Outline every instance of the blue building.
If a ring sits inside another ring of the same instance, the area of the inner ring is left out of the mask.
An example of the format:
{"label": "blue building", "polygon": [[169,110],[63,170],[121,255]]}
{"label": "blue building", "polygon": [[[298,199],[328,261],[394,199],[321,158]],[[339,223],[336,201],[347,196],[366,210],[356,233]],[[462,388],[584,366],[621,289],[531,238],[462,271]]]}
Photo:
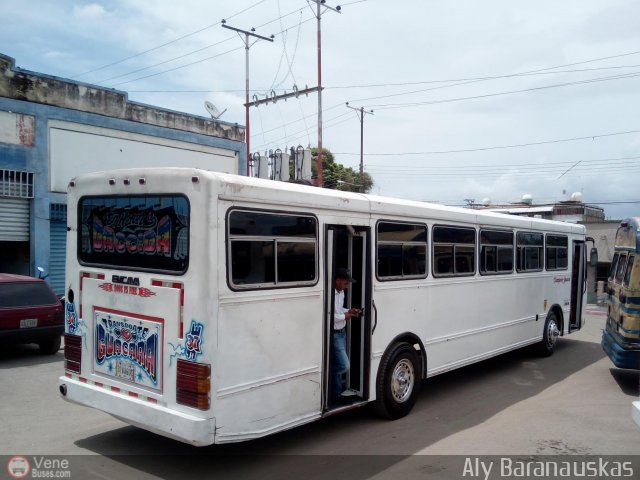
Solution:
{"label": "blue building", "polygon": [[128,101],[126,93],[16,68],[14,59],[0,54],[0,272],[37,275],[39,266],[49,275],[48,280],[58,294],[65,290],[66,191],[69,181],[78,174],[117,168],[173,166],[193,167],[238,174],[245,174],[246,143],[244,127],[232,124]]}

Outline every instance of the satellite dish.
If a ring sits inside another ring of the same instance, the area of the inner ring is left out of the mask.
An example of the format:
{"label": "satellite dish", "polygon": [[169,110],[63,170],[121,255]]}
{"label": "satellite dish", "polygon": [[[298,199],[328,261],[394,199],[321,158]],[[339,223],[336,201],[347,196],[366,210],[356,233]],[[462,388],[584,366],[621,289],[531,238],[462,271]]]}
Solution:
{"label": "satellite dish", "polygon": [[575,192],[571,194],[570,201],[575,202],[582,203],[583,196],[581,192]]}
{"label": "satellite dish", "polygon": [[217,119],[221,117],[227,110],[228,109],[226,109],[221,112],[218,109],[214,104],[208,101],[205,101],[204,104],[206,109],[211,115],[213,119]]}

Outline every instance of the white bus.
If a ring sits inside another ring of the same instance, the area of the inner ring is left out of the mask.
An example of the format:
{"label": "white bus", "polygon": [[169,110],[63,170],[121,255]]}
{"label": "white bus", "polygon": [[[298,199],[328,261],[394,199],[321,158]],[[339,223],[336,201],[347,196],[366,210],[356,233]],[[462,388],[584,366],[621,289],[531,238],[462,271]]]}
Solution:
{"label": "white bus", "polygon": [[[83,175],[70,182],[68,202],[67,295],[64,375],[59,379],[60,393],[66,400],[99,409],[140,428],[196,445],[242,441],[268,435],[371,402],[388,418],[406,416],[415,402],[422,379],[535,343],[544,356],[553,353],[557,337],[581,328],[584,299],[585,229],[578,225],[338,191],[191,169],[162,168],[124,170]],[[362,315],[349,321],[347,343],[351,367],[345,378],[351,398],[349,404],[331,404],[331,388],[334,271],[349,267],[356,282],[346,291],[345,306],[362,309]]]}

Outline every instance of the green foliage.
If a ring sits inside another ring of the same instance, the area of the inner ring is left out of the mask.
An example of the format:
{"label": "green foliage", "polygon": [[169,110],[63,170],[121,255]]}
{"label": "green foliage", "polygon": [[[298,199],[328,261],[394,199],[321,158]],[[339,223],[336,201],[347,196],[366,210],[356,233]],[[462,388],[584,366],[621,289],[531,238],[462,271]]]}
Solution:
{"label": "green foliage", "polygon": [[[324,188],[347,191],[359,192],[361,183],[365,186],[363,190],[366,194],[371,190],[374,184],[373,178],[368,173],[364,172],[362,179],[360,173],[352,168],[348,167],[336,162],[333,154],[330,150],[323,148],[322,162],[323,166],[323,174]],[[312,162],[312,175],[317,178],[317,148],[311,148]]]}

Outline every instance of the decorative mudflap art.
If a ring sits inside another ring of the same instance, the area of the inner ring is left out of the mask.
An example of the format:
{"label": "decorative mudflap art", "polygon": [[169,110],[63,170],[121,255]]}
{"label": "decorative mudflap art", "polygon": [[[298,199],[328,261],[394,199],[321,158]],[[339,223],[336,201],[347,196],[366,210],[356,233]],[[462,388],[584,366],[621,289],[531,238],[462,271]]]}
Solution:
{"label": "decorative mudflap art", "polygon": [[204,325],[192,319],[189,329],[185,335],[183,344],[175,344],[169,343],[173,351],[170,356],[170,365],[174,357],[175,358],[182,358],[191,361],[196,361],[199,355],[203,353],[202,349],[203,339]]}

